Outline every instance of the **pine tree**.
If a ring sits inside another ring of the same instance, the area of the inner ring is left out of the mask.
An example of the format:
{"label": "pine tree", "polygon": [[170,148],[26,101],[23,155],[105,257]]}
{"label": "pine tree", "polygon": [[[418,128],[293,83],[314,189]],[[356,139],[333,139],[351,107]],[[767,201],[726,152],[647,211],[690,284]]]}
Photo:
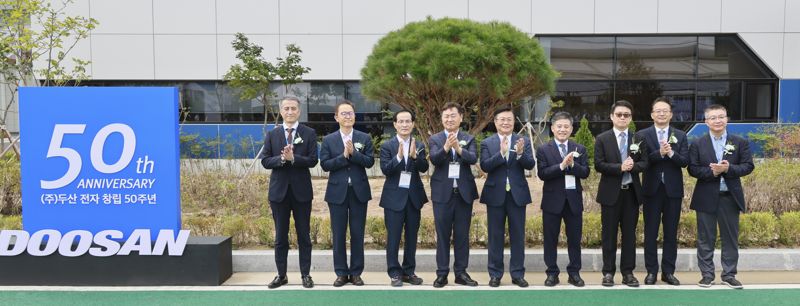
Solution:
{"label": "pine tree", "polygon": [[584,116],[580,121],[580,126],[573,139],[576,142],[586,147],[589,166],[591,168],[593,167],[594,159],[594,147],[595,139],[591,132],[589,128],[589,122]]}

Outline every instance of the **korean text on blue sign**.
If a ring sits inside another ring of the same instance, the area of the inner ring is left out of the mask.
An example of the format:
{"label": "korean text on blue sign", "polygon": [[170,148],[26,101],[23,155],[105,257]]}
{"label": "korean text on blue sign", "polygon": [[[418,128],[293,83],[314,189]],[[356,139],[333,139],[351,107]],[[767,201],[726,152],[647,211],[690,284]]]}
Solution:
{"label": "korean text on blue sign", "polygon": [[26,231],[33,232],[44,229],[56,229],[63,233],[73,230],[88,230],[94,233],[104,230],[120,230],[127,236],[135,229],[172,229],[177,232],[180,228],[178,111],[178,93],[176,88],[133,87],[129,88],[99,87],[29,87],[20,89],[20,119],[23,226]]}

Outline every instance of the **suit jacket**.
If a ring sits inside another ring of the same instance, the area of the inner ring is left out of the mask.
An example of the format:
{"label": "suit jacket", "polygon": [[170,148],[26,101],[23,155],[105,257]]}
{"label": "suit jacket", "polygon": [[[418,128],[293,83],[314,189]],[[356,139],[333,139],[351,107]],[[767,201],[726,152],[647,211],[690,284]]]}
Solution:
{"label": "suit jacket", "polygon": [[670,126],[668,130],[669,135],[666,135],[667,141],[674,135],[677,140],[677,143],[670,144],[674,153],[671,158],[667,155],[662,157],[660,153],[660,144],[655,126],[651,126],[636,133],[637,139],[642,139],[647,148],[648,156],[648,165],[642,175],[642,182],[643,194],[646,196],[654,196],[656,193],[661,182],[661,172],[663,175],[666,193],[669,198],[683,198],[684,194],[682,168],[687,166],[689,162],[689,156],[688,141],[685,132]]}
{"label": "suit jacket", "polygon": [[[499,134],[495,134],[481,142],[481,148],[480,165],[482,170],[488,174],[481,193],[480,202],[492,206],[504,206],[506,195],[506,185],[507,179],[511,187],[510,191],[516,205],[520,206],[524,206],[532,202],[527,180],[525,176],[524,170],[531,170],[535,165],[530,144],[528,140],[512,133],[510,142],[510,148],[507,159],[502,156],[500,149],[501,140]],[[524,139],[524,147],[522,155],[519,157],[514,149],[518,139]]]}
{"label": "suit jacket", "polygon": [[462,131],[458,131],[457,138],[461,143],[462,141],[467,144],[462,147],[462,155],[455,154],[455,161],[453,158],[451,152],[444,152],[444,145],[447,138],[444,131],[433,135],[429,140],[430,156],[431,163],[434,165],[434,171],[431,177],[431,195],[433,202],[445,203],[449,201],[452,194],[453,186],[453,179],[448,179],[448,172],[449,164],[452,160],[460,164],[459,178],[457,180],[459,193],[465,202],[470,203],[478,198],[478,194],[474,176],[471,169],[471,165],[477,163],[477,152],[474,137]]}
{"label": "suit jacket", "polygon": [[370,168],[374,165],[374,150],[371,137],[367,134],[354,129],[352,133],[352,141],[355,147],[359,144],[364,146],[360,149],[355,149],[349,159],[344,157],[344,146],[340,131],[338,130],[324,137],[320,153],[320,161],[322,169],[327,172],[330,172],[325,197],[325,201],[331,204],[339,205],[344,203],[348,189],[348,178],[349,178],[357,198],[360,202],[365,203],[372,199],[368,178],[365,169]]}
{"label": "suit jacket", "polygon": [[315,167],[318,161],[317,139],[315,131],[309,127],[299,124],[296,132],[293,136],[293,142],[300,138],[302,142],[294,145],[294,162],[281,162],[281,151],[287,144],[285,131],[282,125],[274,128],[265,135],[264,147],[259,157],[264,168],[272,170],[269,185],[268,198],[270,202],[278,203],[284,200],[289,185],[291,185],[293,194],[296,200],[300,202],[310,202],[313,198],[313,194],[307,191],[312,189],[311,178],[309,169]]}
{"label": "suit jacket", "polygon": [[[617,202],[623,177],[623,173],[620,168],[625,158],[621,156],[614,129],[613,128],[600,134],[596,137],[594,150],[595,170],[601,173],[601,177],[597,194],[596,201],[602,205],[608,206],[612,206]],[[643,141],[637,138],[629,130],[627,139],[629,156],[634,160],[634,166],[630,172],[634,191],[639,205],[643,202],[643,193],[639,176],[640,172],[647,168],[648,160],[647,146],[643,145]],[[639,144],[640,150],[634,155],[630,150],[630,146],[633,142]]]}
{"label": "suit jacket", "polygon": [[722,158],[730,163],[728,172],[715,177],[708,164],[717,163],[716,155],[713,146],[710,135],[706,134],[693,142],[689,150],[689,157],[690,161],[688,169],[689,174],[697,179],[690,205],[691,209],[703,212],[712,213],[716,212],[719,201],[720,177],[724,178],[728,189],[741,211],[747,210],[740,178],[750,174],[754,169],[754,164],[748,141],[740,136],[728,134],[726,143],[734,144],[735,148],[730,154],[724,154]]}
{"label": "suit jacket", "polygon": [[[382,144],[380,151],[380,162],[381,170],[386,178],[383,187],[380,202],[381,207],[395,211],[403,211],[409,200],[411,201],[415,209],[420,209],[428,200],[422,181],[420,177],[420,173],[428,171],[429,166],[424,145],[421,141],[414,140],[418,151],[416,159],[411,159],[411,157],[407,157],[408,163],[404,159],[397,161],[397,155],[400,144],[397,137],[393,137]],[[399,185],[400,176],[403,171],[407,171],[411,172],[411,180],[408,188],[400,188]]]}
{"label": "suit jacket", "polygon": [[[587,152],[585,147],[571,140],[567,141],[567,152],[577,152],[581,155],[574,159],[574,165],[561,170],[560,165],[563,159],[555,141],[555,139],[543,145],[536,151],[538,172],[538,177],[544,181],[541,208],[543,211],[554,214],[560,214],[563,210],[565,201],[569,203],[570,209],[573,213],[583,212],[583,203],[581,179],[588,178],[590,171]],[[575,182],[576,186],[575,190],[566,190],[565,181],[565,175],[572,175],[576,178]]]}

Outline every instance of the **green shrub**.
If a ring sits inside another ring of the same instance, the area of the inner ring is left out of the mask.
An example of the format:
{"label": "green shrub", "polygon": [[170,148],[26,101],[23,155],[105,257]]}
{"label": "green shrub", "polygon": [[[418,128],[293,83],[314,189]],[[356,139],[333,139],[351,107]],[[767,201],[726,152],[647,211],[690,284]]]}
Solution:
{"label": "green shrub", "polygon": [[322,217],[312,216],[310,220],[310,233],[311,239],[313,246],[318,248],[325,249],[331,248],[332,244],[332,237],[330,219],[326,217]]}
{"label": "green shrub", "polygon": [[17,215],[13,216],[0,216],[0,229],[9,230],[18,230],[22,229],[22,219],[20,215]]}
{"label": "green shrub", "polygon": [[17,215],[21,214],[21,200],[20,167],[20,162],[14,157],[13,152],[9,152],[3,156],[0,156],[0,215]]}
{"label": "green shrub", "polygon": [[387,242],[387,229],[383,217],[375,216],[368,216],[366,222],[366,232],[375,244],[379,247],[385,247]]}
{"label": "green shrub", "polygon": [[800,211],[789,212],[783,213],[778,221],[780,237],[780,241],[783,245],[788,246],[796,246],[800,241]]}
{"label": "green shrub", "polygon": [[585,116],[580,120],[580,124],[579,128],[573,137],[574,141],[586,147],[589,167],[593,169],[594,163],[594,147],[595,139],[591,132],[589,128],[589,123]]}
{"label": "green shrub", "polygon": [[256,220],[257,233],[258,237],[259,244],[265,246],[269,247],[273,247],[275,238],[274,227],[274,222],[271,217],[261,217]]}
{"label": "green shrub", "polygon": [[696,247],[697,227],[696,211],[682,212],[679,222],[678,230],[677,234],[677,238],[679,246],[686,247]]}
{"label": "green shrub", "polygon": [[487,245],[487,221],[485,216],[472,216],[471,221],[469,234],[470,240],[470,245],[478,247]]}
{"label": "green shrub", "polygon": [[541,215],[530,217],[526,219],[525,226],[525,237],[526,243],[528,247],[541,246],[543,242],[543,221]]}
{"label": "green shrub", "polygon": [[740,222],[739,243],[743,246],[772,246],[774,242],[778,237],[777,233],[778,227],[778,221],[774,214],[767,212],[753,212],[755,213],[742,214]]}
{"label": "green shrub", "polygon": [[222,235],[221,222],[218,222],[217,217],[212,216],[192,215],[182,217],[183,225],[184,229],[190,230],[191,235],[196,236],[218,236]]}
{"label": "green shrub", "polygon": [[427,217],[423,217],[419,224],[419,236],[417,239],[417,247],[422,248],[436,248],[436,224],[432,218]]}
{"label": "green shrub", "polygon": [[245,219],[241,216],[233,215],[235,216],[228,216],[223,219],[222,231],[223,235],[232,237],[232,242],[234,246],[241,246],[246,244],[246,236],[247,232]]}
{"label": "green shrub", "polygon": [[583,216],[583,243],[582,243],[584,247],[596,247],[600,246],[602,241],[601,224],[601,217],[600,213],[584,213]]}

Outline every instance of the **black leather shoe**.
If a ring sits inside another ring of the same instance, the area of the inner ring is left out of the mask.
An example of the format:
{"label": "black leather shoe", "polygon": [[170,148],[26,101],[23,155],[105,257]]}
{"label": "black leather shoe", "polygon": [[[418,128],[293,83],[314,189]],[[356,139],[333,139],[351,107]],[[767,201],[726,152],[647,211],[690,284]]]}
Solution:
{"label": "black leather shoe", "polygon": [[743,289],[743,287],[742,283],[737,280],[733,277],[729,277],[722,280],[722,284],[726,285],[731,288],[736,289]]}
{"label": "black leather shoe", "polygon": [[334,287],[339,287],[343,286],[350,281],[348,276],[341,276],[337,277],[333,284]]}
{"label": "black leather shoe", "polygon": [[360,276],[351,276],[351,278],[350,279],[352,284],[356,286],[362,286],[365,284]]}
{"label": "black leather shoe", "polygon": [[568,283],[574,286],[579,287],[584,287],[585,285],[585,283],[583,279],[578,275],[570,275],[568,279]]}
{"label": "black leather shoe", "polygon": [[529,286],[529,283],[523,278],[512,278],[512,284],[514,284],[522,288],[525,288]]}
{"label": "black leather shoe", "polygon": [[605,274],[603,277],[602,282],[602,286],[609,287],[615,286],[614,285],[614,278],[612,274]]}
{"label": "black leather shoe", "polygon": [[391,281],[390,283],[392,287],[402,287],[403,283],[399,277],[391,277]]}
{"label": "black leather shoe", "polygon": [[404,275],[402,278],[402,282],[405,282],[414,285],[420,285],[423,283],[423,279],[419,278],[418,276],[414,274],[415,275]]}
{"label": "black leather shoe", "polygon": [[557,285],[560,281],[557,275],[548,275],[544,283],[545,286],[549,287],[553,287]]}
{"label": "black leather shoe", "polygon": [[661,279],[663,281],[668,284],[675,286],[679,286],[680,285],[680,281],[673,275],[675,274],[662,274]]}
{"label": "black leather shoe", "polygon": [[302,286],[305,288],[312,288],[314,287],[314,283],[310,275],[305,275],[301,277],[302,279]]}
{"label": "black leather shoe", "polygon": [[444,276],[438,276],[434,282],[433,283],[433,287],[436,288],[441,288],[448,284],[448,280],[447,275],[442,275]]}
{"label": "black leather shoe", "polygon": [[501,282],[500,278],[491,277],[489,282],[489,286],[492,287],[499,287]]}
{"label": "black leather shoe", "polygon": [[282,286],[288,283],[288,280],[286,276],[279,276],[281,275],[274,277],[273,281],[268,284],[268,288],[270,289],[274,289]]}
{"label": "black leather shoe", "polygon": [[704,277],[698,282],[698,286],[705,288],[709,288],[710,287],[714,284],[713,279],[714,278],[708,277]]}
{"label": "black leather shoe", "polygon": [[645,285],[655,285],[657,278],[656,274],[650,273],[649,272],[644,280]]}
{"label": "black leather shoe", "polygon": [[478,286],[478,283],[472,279],[471,278],[468,273],[460,273],[462,274],[457,274],[455,278],[455,283],[457,284],[469,286]]}
{"label": "black leather shoe", "polygon": [[626,274],[628,275],[623,275],[623,278],[622,283],[630,287],[637,287],[639,286],[639,282],[633,274]]}

